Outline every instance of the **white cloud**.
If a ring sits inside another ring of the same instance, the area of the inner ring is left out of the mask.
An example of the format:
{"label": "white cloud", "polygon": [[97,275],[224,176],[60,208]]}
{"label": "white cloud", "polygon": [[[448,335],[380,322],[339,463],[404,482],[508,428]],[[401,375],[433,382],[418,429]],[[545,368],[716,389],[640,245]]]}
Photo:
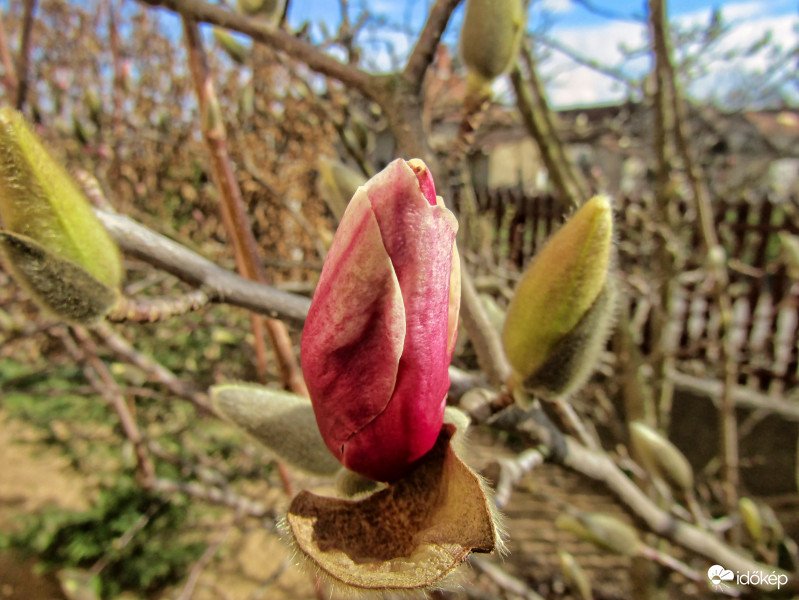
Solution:
{"label": "white cloud", "polygon": [[[626,56],[624,49],[636,49],[646,44],[646,27],[630,22],[613,22],[602,26],[563,28],[552,32],[553,37],[562,45],[588,61],[612,68],[621,67],[625,62],[628,73],[636,73],[649,67],[646,61],[637,60],[633,62]],[[614,78],[573,60],[567,54],[556,52],[541,65],[542,73],[547,80],[550,99],[555,106],[566,106],[603,103],[620,100],[625,97],[624,87]]]}
{"label": "white cloud", "polygon": [[[758,90],[745,89],[754,85],[764,85],[786,75],[795,67],[794,60],[780,62],[772,53],[774,46],[786,50],[798,44],[799,15],[791,14],[777,16],[768,14],[766,2],[746,2],[723,7],[724,23],[731,23],[732,30],[721,39],[717,45],[705,53],[703,58],[707,65],[707,72],[692,85],[691,92],[696,96],[722,99],[732,91],[743,89],[749,97],[756,96]],[[746,56],[739,52],[749,47],[769,33],[772,43]]]}
{"label": "white cloud", "polygon": [[[776,64],[767,47],[747,57],[729,58],[730,51],[748,47],[763,36],[766,31],[771,31],[772,42],[787,50],[799,42],[796,30],[799,26],[799,16],[794,14],[777,16],[768,13],[775,5],[762,1],[748,1],[723,5],[723,22],[731,25],[731,30],[713,47],[700,57],[705,72],[689,89],[696,96],[721,98],[735,87],[745,85],[746,80],[757,81],[757,75],[793,68],[792,64]],[[621,49],[646,49],[648,33],[645,25],[631,22],[614,21],[599,27],[558,27],[549,33],[559,43],[581,57],[612,68],[621,68],[629,75],[640,76],[650,68],[650,62],[646,54],[632,61]],[[548,93],[555,106],[570,106],[612,102],[624,99],[627,90],[613,78],[576,62],[560,52],[554,52],[541,66],[542,72],[548,81]],[[711,9],[706,9],[678,16],[674,21],[681,29],[707,26],[711,18]]]}
{"label": "white cloud", "polygon": [[571,12],[574,8],[574,6],[571,0],[543,0],[539,6],[545,11],[552,13],[559,14]]}

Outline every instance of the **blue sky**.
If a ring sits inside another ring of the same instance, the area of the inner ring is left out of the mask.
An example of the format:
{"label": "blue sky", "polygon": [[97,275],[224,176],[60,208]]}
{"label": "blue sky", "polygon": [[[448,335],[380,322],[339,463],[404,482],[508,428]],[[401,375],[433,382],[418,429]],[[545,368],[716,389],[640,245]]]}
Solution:
{"label": "blue sky", "polygon": [[[707,25],[715,8],[721,9],[725,23],[732,23],[732,31],[720,45],[703,57],[708,66],[706,73],[691,86],[690,92],[703,99],[719,99],[735,86],[752,81],[751,74],[761,77],[780,70],[764,52],[732,62],[724,59],[725,52],[751,44],[766,32],[771,32],[773,41],[786,48],[799,45],[799,0],[667,0],[670,20],[682,28]],[[562,47],[610,67],[621,68],[626,75],[641,76],[650,69],[647,56],[632,60],[625,57],[624,49],[646,48],[647,32],[645,23],[635,20],[646,14],[646,0],[587,0],[611,17],[591,13],[574,0],[531,0],[528,31],[540,30]],[[365,49],[363,55],[369,69],[386,71],[400,67],[434,0],[349,0],[350,16],[353,21],[367,8],[373,18],[357,40]],[[554,49],[539,62],[551,102],[558,107],[589,105],[620,101],[627,97],[627,90],[614,79],[574,62],[564,53]],[[289,22],[294,29],[310,21],[314,39],[321,39],[321,23],[334,32],[340,22],[340,0],[290,0]],[[456,12],[443,40],[454,48],[463,10],[462,4]],[[179,20],[163,10],[162,21],[170,29],[169,21],[174,20],[175,35],[180,35]],[[794,83],[791,96],[799,106],[799,89]],[[508,83],[499,82],[496,92],[500,98]],[[786,64],[780,67],[785,74],[794,65]],[[9,0],[0,0],[0,6],[7,10]],[[83,3],[92,0],[71,0]]]}
{"label": "blue sky", "polygon": [[[799,43],[799,17],[796,0],[747,0],[733,1],[705,0],[668,0],[669,18],[679,26],[707,25],[714,9],[721,9],[725,22],[732,24],[733,30],[715,50],[704,57],[709,65],[708,72],[692,86],[691,92],[698,96],[720,99],[749,73],[764,73],[772,68],[764,54],[735,62],[724,61],[724,53],[734,46],[743,47],[770,30],[776,42],[787,48]],[[647,45],[646,25],[637,20],[646,14],[646,0],[590,0],[590,4],[611,16],[592,13],[573,0],[532,0],[528,29],[535,30],[540,27],[560,45],[608,66],[622,68],[627,74],[640,75],[649,69],[648,59],[626,60],[621,48],[633,49]],[[367,47],[365,57],[374,70],[390,70],[397,67],[409,50],[412,38],[396,30],[401,27],[414,32],[420,29],[432,0],[350,0],[352,21],[366,8],[377,18],[375,24],[364,32],[359,41]],[[574,63],[565,54],[554,51],[541,64],[551,99],[556,106],[588,105],[618,101],[626,98],[626,89],[611,78]],[[291,0],[290,23],[295,27],[307,21],[316,24],[323,22],[333,31],[340,23],[339,0]],[[463,5],[456,12],[443,40],[455,46]],[[390,60],[392,51],[399,56],[399,60]],[[386,21],[394,27],[385,27]]]}

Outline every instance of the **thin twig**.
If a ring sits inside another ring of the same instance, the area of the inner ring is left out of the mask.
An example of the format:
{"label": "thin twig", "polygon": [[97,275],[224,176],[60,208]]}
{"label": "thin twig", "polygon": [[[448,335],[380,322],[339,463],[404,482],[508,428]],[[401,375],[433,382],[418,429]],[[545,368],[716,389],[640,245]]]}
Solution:
{"label": "thin twig", "polygon": [[192,567],[190,571],[183,589],[177,600],[190,600],[203,569],[208,565],[218,550],[233,530],[234,522],[230,522],[225,528],[221,530]]}
{"label": "thin twig", "polygon": [[[227,148],[227,138],[210,72],[196,21],[184,15],[183,21],[185,41],[189,58],[190,69],[194,81],[202,119],[203,136],[209,151],[214,179],[221,196],[220,206],[224,225],[233,243],[237,266],[240,273],[249,279],[266,283],[265,271],[259,260],[258,247],[247,216],[247,211],[241,195]],[[260,374],[265,378],[266,364],[263,329],[265,325],[277,363],[283,385],[298,394],[307,396],[308,392],[297,362],[292,343],[285,325],[274,319],[269,319],[265,322],[257,315],[251,315]]]}
{"label": "thin twig", "polygon": [[200,288],[178,296],[155,298],[134,298],[121,296],[113,309],[107,316],[107,320],[114,321],[155,322],[190,313],[198,310],[209,303],[208,295]]}
{"label": "thin twig", "polygon": [[566,397],[557,396],[546,401],[548,402],[557,413],[565,426],[570,430],[570,434],[574,435],[582,444],[591,449],[598,449],[599,445],[595,438],[591,436],[586,427]]}
{"label": "thin twig", "polygon": [[[687,126],[670,51],[664,0],[650,0],[650,17],[656,57],[656,70],[661,73],[658,78],[664,94],[670,101],[669,107],[673,124],[672,129],[678,152],[683,163],[685,174],[692,192],[699,216],[701,234],[707,252],[720,251],[719,238],[714,226],[712,208],[700,174],[700,168],[691,155],[688,142]],[[726,265],[718,265],[711,274],[714,279],[714,295],[720,311],[723,336],[721,344],[721,367],[723,375],[723,388],[719,410],[721,433],[721,453],[723,464],[723,477],[724,502],[729,515],[736,514],[739,480],[738,426],[732,390],[737,375],[729,341],[732,321],[732,301],[727,291],[728,281]]]}
{"label": "thin twig", "polygon": [[71,330],[73,336],[79,342],[82,352],[78,351],[78,347],[71,341],[67,333],[61,337],[65,347],[76,360],[84,361],[92,368],[83,370],[93,386],[113,407],[117,413],[124,433],[133,445],[137,463],[137,475],[139,482],[143,487],[147,488],[154,477],[155,472],[154,467],[135,419],[115,379],[104,363],[99,358],[96,344],[83,326],[73,326]]}
{"label": "thin twig", "polygon": [[161,478],[157,478],[152,482],[151,489],[155,491],[172,494],[177,493],[182,493],[191,497],[200,499],[207,502],[232,508],[244,515],[259,518],[275,519],[277,515],[274,509],[252,499],[240,495],[231,490],[205,486],[195,482],[182,482]]}
{"label": "thin twig", "polygon": [[120,41],[113,1],[109,0],[108,5],[108,20],[109,46],[112,54],[114,75],[113,79],[112,94],[112,158],[108,173],[109,179],[117,181],[121,169],[122,159],[122,139],[125,131],[123,106],[125,81],[126,76],[120,54]]}
{"label": "thin twig", "polygon": [[[706,575],[699,572],[668,554],[646,545],[642,543],[638,548],[639,555],[664,566],[684,576],[691,581],[702,582],[706,581]],[[730,594],[736,596],[738,594]]]}
{"label": "thin twig", "polygon": [[496,475],[492,478],[488,473],[488,469],[484,470],[484,475],[496,482],[494,486],[495,491],[494,500],[498,507],[502,508],[508,504],[513,489],[523,477],[545,462],[545,456],[537,449],[528,449],[511,458],[498,458],[495,464]]}
{"label": "thin twig", "polygon": [[679,372],[675,369],[669,369],[666,374],[678,388],[691,391],[710,398],[714,401],[719,401],[727,389],[736,407],[757,410],[779,415],[782,419],[799,422],[799,403],[791,400],[764,394],[742,386],[725,386],[723,382],[714,379],[699,377]]}
{"label": "thin twig", "polygon": [[520,54],[528,72],[526,81],[517,62],[511,70],[511,79],[516,95],[516,103],[526,128],[536,142],[550,178],[562,202],[574,207],[579,207],[589,198],[588,186],[573,167],[558,133],[554,115],[549,107],[543,86],[539,78],[536,65],[531,52],[525,43]]}
{"label": "thin twig", "polygon": [[468,265],[461,256],[461,282],[462,286],[461,295],[461,321],[469,336],[475,349],[480,367],[485,373],[492,386],[498,389],[502,387],[509,377],[511,369],[504,352],[499,334],[489,319],[468,272]]}
{"label": "thin twig", "polygon": [[0,7],[0,62],[2,63],[4,71],[3,78],[3,84],[9,97],[15,99],[18,85],[18,80],[16,74],[16,70],[11,55],[8,39],[5,28],[2,10]]}
{"label": "thin twig", "polygon": [[24,13],[21,32],[19,52],[16,71],[17,82],[15,106],[20,111],[23,109],[26,99],[29,82],[29,64],[32,45],[32,38],[34,18],[37,0],[25,0]]}
{"label": "thin twig", "polygon": [[773,571],[773,567],[760,564],[717,538],[713,533],[678,519],[660,508],[624,473],[603,450],[590,450],[572,438],[564,435],[552,425],[542,412],[534,410],[527,413],[513,406],[488,422],[493,425],[530,435],[546,455],[548,461],[561,465],[596,481],[604,483],[631,513],[645,523],[649,530],[672,541],[680,546],[734,570],[747,571]]}
{"label": "thin twig", "polygon": [[542,600],[544,598],[531,589],[521,580],[509,574],[502,569],[485,558],[474,554],[469,557],[469,563],[489,578],[502,589],[515,595],[520,596],[526,600]]}
{"label": "thin twig", "polygon": [[[263,268],[257,259],[258,252],[256,243],[227,150],[226,132],[198,27],[196,21],[183,17],[184,38],[187,50],[189,66],[198,100],[202,133],[210,158],[213,179],[221,198],[220,211],[223,224],[232,243],[238,272],[250,280],[266,281]],[[266,346],[263,320],[253,313],[250,317],[253,330],[258,377],[265,382],[267,369]]]}
{"label": "thin twig", "polygon": [[109,349],[130,363],[138,367],[147,373],[150,378],[165,386],[168,390],[177,396],[186,399],[197,407],[202,414],[216,415],[205,394],[179,379],[176,375],[159,363],[155,359],[136,350],[129,342],[119,335],[108,325],[103,322],[93,327],[93,332],[100,337]]}

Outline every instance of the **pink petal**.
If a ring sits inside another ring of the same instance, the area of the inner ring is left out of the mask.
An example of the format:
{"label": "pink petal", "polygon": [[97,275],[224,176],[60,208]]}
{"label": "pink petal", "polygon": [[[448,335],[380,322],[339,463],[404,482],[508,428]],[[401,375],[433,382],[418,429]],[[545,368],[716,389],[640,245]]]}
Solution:
{"label": "pink petal", "polygon": [[363,449],[371,445],[365,441],[390,437],[395,446],[394,451],[406,465],[420,457],[432,447],[443,421],[443,404],[449,384],[448,368],[450,357],[448,338],[453,245],[457,229],[457,221],[447,209],[440,205],[431,206],[421,191],[414,171],[403,160],[397,160],[367,183],[366,187],[384,243],[398,280],[405,309],[406,333],[392,400],[384,415],[359,434],[365,438],[357,445]]}
{"label": "pink petal", "polygon": [[360,430],[382,412],[392,396],[405,335],[405,313],[399,286],[390,261],[382,242],[379,229],[364,189],[360,188],[346,210],[326,261],[304,328],[301,349],[301,362],[322,437],[333,454],[342,460],[344,445],[351,436]]}

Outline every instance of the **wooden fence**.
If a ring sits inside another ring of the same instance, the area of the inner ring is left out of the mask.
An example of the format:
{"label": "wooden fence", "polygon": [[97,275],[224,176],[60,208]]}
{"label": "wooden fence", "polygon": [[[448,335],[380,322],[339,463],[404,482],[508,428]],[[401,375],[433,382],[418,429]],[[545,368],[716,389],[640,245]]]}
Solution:
{"label": "wooden fence", "polygon": [[[716,229],[729,258],[729,293],[733,301],[733,317],[727,348],[738,364],[739,383],[763,391],[777,392],[799,385],[799,281],[792,280],[781,258],[780,233],[799,236],[799,204],[794,198],[780,203],[762,197],[755,199],[715,200],[713,204]],[[718,310],[707,287],[706,261],[694,211],[689,205],[676,203],[669,208],[674,238],[669,243],[683,246],[674,250],[667,326],[662,342],[665,350],[680,360],[701,362],[709,366],[718,362],[725,335]],[[550,194],[528,195],[517,189],[497,189],[478,193],[476,210],[482,224],[480,239],[469,239],[468,243],[476,259],[478,273],[518,272],[564,220],[569,208]],[[616,204],[619,257],[619,267],[636,286],[628,286],[629,309],[644,346],[648,343],[647,332],[651,326],[653,294],[647,292],[648,286],[656,280],[655,246],[658,233],[652,207],[643,199],[621,198]],[[460,209],[457,196],[454,205]]]}

